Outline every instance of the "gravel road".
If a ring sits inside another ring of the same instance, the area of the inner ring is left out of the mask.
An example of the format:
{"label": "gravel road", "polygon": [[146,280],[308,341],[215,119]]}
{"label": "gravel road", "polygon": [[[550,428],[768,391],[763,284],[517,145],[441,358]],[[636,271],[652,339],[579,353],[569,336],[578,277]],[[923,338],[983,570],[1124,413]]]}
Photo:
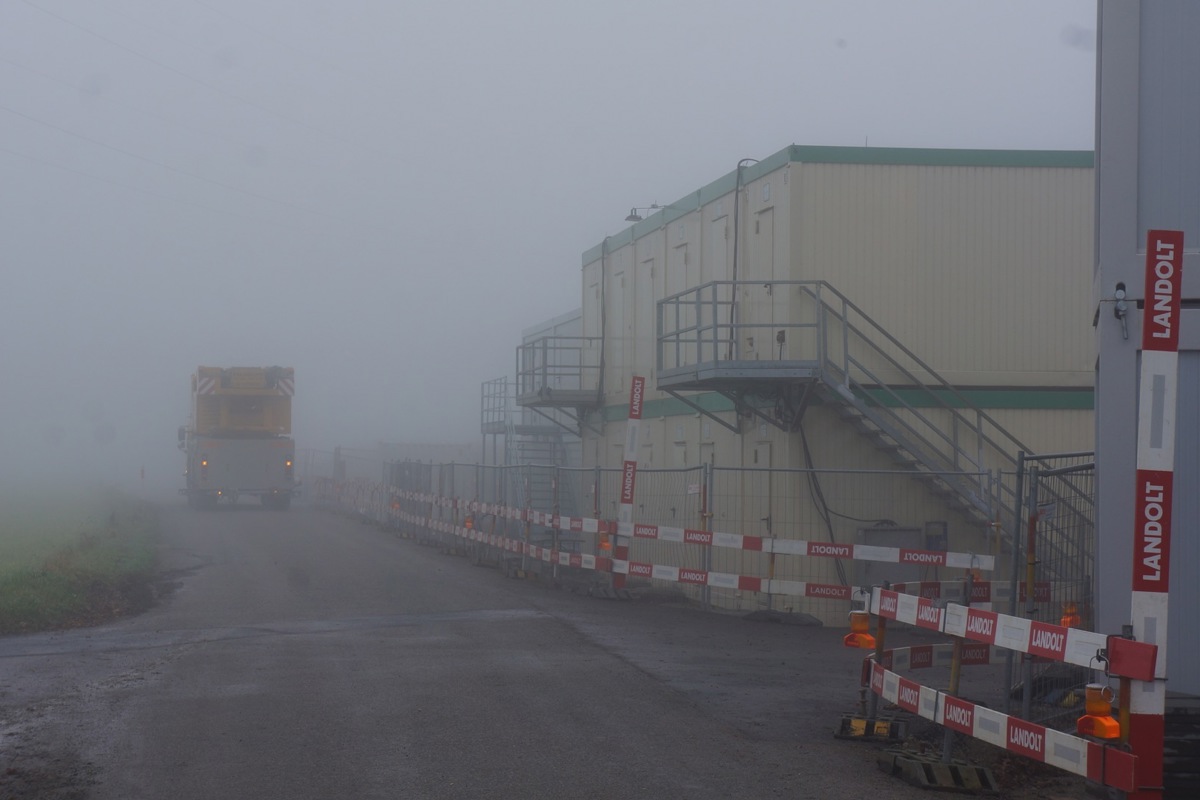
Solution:
{"label": "gravel road", "polygon": [[[163,512],[162,562],[170,590],[153,611],[102,628],[0,639],[0,798],[11,798],[380,798],[746,798],[929,797],[875,768],[877,745],[832,738],[841,713],[854,710],[861,653],[840,647],[841,630],[757,622],[699,611],[676,602],[602,600],[517,580],[367,525],[300,507],[281,514],[248,507],[204,513],[169,505]],[[1006,789],[1004,797],[1078,796],[1078,784],[1067,781]]]}

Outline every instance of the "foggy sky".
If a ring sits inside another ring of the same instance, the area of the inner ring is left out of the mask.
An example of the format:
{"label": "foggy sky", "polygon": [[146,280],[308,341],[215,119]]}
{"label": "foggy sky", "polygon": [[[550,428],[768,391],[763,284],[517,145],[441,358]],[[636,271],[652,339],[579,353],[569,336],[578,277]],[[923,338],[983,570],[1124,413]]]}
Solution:
{"label": "foggy sky", "polygon": [[629,208],[674,200],[731,171],[740,158],[762,158],[791,144],[1087,150],[1093,146],[1095,5],[1093,0],[845,0],[431,1],[373,0],[0,0],[0,271],[0,483],[20,474],[97,474],[131,487],[144,466],[153,485],[180,486],[175,429],[187,419],[189,376],[196,366],[286,365],[296,367],[295,432],[298,447],[369,446],[379,441],[478,441],[481,381],[510,375],[522,329],[580,306],[580,253],[622,228]]}

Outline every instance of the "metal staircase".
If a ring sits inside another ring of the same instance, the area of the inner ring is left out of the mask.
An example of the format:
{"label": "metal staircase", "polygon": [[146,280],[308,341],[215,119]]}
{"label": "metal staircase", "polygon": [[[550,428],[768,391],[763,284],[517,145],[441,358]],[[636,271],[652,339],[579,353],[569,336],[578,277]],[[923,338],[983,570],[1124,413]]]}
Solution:
{"label": "metal staircase", "polygon": [[[716,392],[732,400],[741,416],[756,416],[786,430],[796,430],[807,406],[816,400],[827,405],[902,469],[911,471],[948,505],[984,526],[995,526],[1010,545],[1019,532],[1016,516],[1019,505],[1014,484],[1001,479],[1001,474],[1017,472],[1019,453],[1031,451],[841,293],[825,281],[731,282],[712,282],[666,298],[658,303],[658,387],[700,411],[709,412],[683,392]],[[731,424],[710,414],[728,428]]]}
{"label": "metal staircase", "polygon": [[[563,481],[560,468],[570,466],[571,453],[567,438],[572,436],[573,420],[555,408],[543,409],[522,408],[516,404],[516,385],[504,377],[485,382],[481,389],[482,403],[481,430],[485,435],[503,436],[503,459],[496,465],[506,467],[506,475],[503,502],[518,509],[527,507],[547,511],[554,507],[555,484]],[[559,491],[560,501],[575,494]],[[573,509],[560,508],[560,514],[575,514]]]}

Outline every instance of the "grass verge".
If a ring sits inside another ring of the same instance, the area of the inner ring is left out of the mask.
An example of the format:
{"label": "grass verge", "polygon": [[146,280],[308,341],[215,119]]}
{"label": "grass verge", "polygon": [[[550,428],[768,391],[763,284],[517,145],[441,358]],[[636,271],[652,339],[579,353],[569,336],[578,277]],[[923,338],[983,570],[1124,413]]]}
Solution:
{"label": "grass verge", "polygon": [[153,604],[156,562],[155,545],[160,525],[154,507],[111,490],[81,493],[68,500],[27,495],[0,503],[0,635],[94,625],[149,608]]}

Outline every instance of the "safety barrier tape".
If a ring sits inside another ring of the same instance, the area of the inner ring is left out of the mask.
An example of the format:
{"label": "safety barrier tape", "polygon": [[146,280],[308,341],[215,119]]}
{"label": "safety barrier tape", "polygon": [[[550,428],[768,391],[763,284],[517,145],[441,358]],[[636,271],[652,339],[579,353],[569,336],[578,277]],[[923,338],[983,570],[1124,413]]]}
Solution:
{"label": "safety barrier tape", "polygon": [[[1108,646],[1109,636],[1077,628],[1061,626],[951,603],[941,607],[929,599],[874,587],[872,594],[870,612],[881,617],[973,641],[977,641],[1050,660],[1091,668],[1100,666],[1098,657]],[[1128,642],[1124,647],[1141,652],[1152,661],[1157,655],[1154,645],[1138,642]]]}
{"label": "safety barrier tape", "polygon": [[[964,581],[920,582],[909,582],[893,584],[889,588],[899,593],[918,596],[933,600],[963,600],[965,595]],[[1009,583],[1000,581],[974,581],[971,586],[970,604],[975,605],[993,603],[1000,603],[1012,600],[1013,592]],[[1038,602],[1049,602],[1052,598],[1052,582],[1035,582],[1034,599]],[[1018,583],[1017,593],[1018,599],[1023,602],[1026,598],[1025,581]]]}
{"label": "safety barrier tape", "polygon": [[[762,537],[686,528],[635,523],[633,527],[633,538],[786,555],[966,569],[995,570],[995,557],[988,555],[854,544],[845,544]],[[603,520],[581,517],[567,517],[547,512],[520,509],[420,492],[402,491],[395,493],[401,498],[445,508],[452,508],[476,514],[490,514],[565,531],[592,533],[613,531],[613,525]]]}
{"label": "safety barrier tape", "polygon": [[901,708],[952,730],[992,744],[1008,751],[1124,791],[1135,789],[1135,767],[1137,760],[1132,753],[1006,715],[909,680],[879,664],[872,664],[869,687],[872,692]]}
{"label": "safety barrier tape", "polygon": [[994,556],[987,555],[855,544],[847,544],[771,538],[652,525],[636,524],[633,529],[635,538],[654,539],[677,542],[685,542],[752,551],[810,557],[822,557],[840,559],[969,569],[973,568],[990,571],[994,569]]}
{"label": "safety barrier tape", "polygon": [[[940,667],[950,667],[953,654],[953,643],[940,643],[928,645],[916,645],[885,650],[879,662],[886,670],[913,670]],[[977,666],[988,665],[1002,662],[1006,656],[1007,650],[981,643],[971,642],[964,642],[961,651],[960,662],[962,666]],[[864,686],[868,683],[872,665],[877,662],[873,653],[864,658],[861,681]]]}
{"label": "safety barrier tape", "polygon": [[877,588],[872,591],[871,612],[883,617],[912,625],[1043,657],[1087,667],[1095,666],[1097,653],[1106,646],[1107,636],[1075,628],[1068,628],[957,604],[947,604],[943,608],[927,598],[901,594],[891,590]]}
{"label": "safety barrier tape", "polygon": [[791,580],[771,579],[713,571],[567,552],[444,521],[430,520],[422,516],[401,512],[398,516],[405,522],[427,526],[432,530],[499,548],[505,551],[553,564],[639,578],[644,578],[678,583],[757,592],[780,596],[792,596],[841,600],[850,600],[852,591],[851,587]]}

